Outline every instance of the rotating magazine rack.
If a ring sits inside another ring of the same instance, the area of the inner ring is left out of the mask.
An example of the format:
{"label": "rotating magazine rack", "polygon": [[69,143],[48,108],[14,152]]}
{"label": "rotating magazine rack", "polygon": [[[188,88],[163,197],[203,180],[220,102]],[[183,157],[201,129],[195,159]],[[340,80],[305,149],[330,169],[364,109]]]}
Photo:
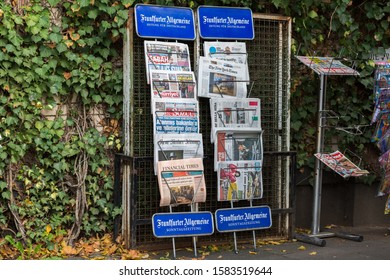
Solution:
{"label": "rotating magazine rack", "polygon": [[[356,76],[360,74],[354,69],[343,64],[337,59],[333,57],[300,56],[296,56],[297,59],[319,75],[320,79],[320,84],[318,100],[318,109],[316,149],[316,153],[322,154],[324,146],[324,131],[327,126],[326,123],[327,120],[335,121],[335,125],[330,127],[351,134],[358,135],[363,133],[365,124],[345,127],[336,126],[341,117],[334,112],[333,111],[325,110],[326,96],[326,85],[328,76],[345,76],[352,75]],[[316,158],[315,163],[315,171],[313,201],[312,224],[310,235],[296,234],[297,240],[308,243],[320,246],[326,246],[326,241],[321,238],[331,237],[338,237],[355,241],[363,241],[363,236],[346,233],[320,232],[321,195],[322,183],[322,163],[320,159]]]}

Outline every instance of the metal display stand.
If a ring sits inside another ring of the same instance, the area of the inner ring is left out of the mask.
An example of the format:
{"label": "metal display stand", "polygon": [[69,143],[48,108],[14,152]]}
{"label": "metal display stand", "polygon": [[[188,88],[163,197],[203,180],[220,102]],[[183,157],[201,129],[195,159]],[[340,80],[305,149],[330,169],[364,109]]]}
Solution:
{"label": "metal display stand", "polygon": [[[331,57],[296,56],[298,60],[299,60],[319,75],[320,79],[320,83],[318,101],[318,111],[316,149],[316,153],[323,153],[324,143],[324,133],[327,115],[327,111],[325,110],[326,98],[326,85],[328,76],[337,75],[341,76],[354,75],[360,75],[357,71],[352,68],[346,66],[336,59]],[[312,225],[310,235],[296,234],[297,240],[308,243],[320,246],[326,246],[326,241],[320,238],[333,237],[338,237],[356,241],[362,241],[363,237],[359,235],[329,232],[320,232],[321,197],[322,195],[322,162],[316,157],[315,164],[315,170],[313,200]]]}

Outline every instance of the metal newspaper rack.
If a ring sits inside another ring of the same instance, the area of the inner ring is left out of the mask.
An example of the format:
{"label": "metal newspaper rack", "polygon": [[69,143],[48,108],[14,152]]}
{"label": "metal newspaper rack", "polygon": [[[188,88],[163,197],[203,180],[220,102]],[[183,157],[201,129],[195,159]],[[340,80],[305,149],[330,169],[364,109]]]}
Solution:
{"label": "metal newspaper rack", "polygon": [[[316,153],[322,154],[324,146],[324,133],[326,120],[328,116],[336,119],[340,118],[332,111],[325,110],[326,98],[326,89],[327,77],[335,75],[342,76],[354,75],[355,76],[360,74],[354,69],[343,64],[337,59],[333,57],[303,56],[296,56],[297,59],[318,74],[320,78],[320,84],[318,100],[317,138],[316,143]],[[320,232],[321,195],[322,183],[322,162],[316,157],[315,164],[315,171],[313,199],[312,226],[310,235],[296,234],[296,238],[300,241],[320,246],[326,246],[326,241],[322,238],[329,237],[338,237],[358,241],[362,241],[363,237],[359,235],[341,233],[327,232]]]}

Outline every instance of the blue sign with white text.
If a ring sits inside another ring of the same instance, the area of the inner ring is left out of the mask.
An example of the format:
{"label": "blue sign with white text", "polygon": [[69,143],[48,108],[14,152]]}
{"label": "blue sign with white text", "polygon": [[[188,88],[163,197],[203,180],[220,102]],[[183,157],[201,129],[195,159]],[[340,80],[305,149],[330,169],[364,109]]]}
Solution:
{"label": "blue sign with white text", "polygon": [[195,33],[194,14],[192,9],[181,7],[172,7],[152,5],[142,4],[135,4],[135,15],[136,31],[139,37],[150,38],[176,39],[179,40],[194,40],[196,36]]}
{"label": "blue sign with white text", "polygon": [[215,212],[216,226],[218,231],[221,232],[244,231],[249,230],[263,229],[270,228],[272,224],[271,215],[271,209],[267,206],[259,206],[255,207],[229,208],[223,209],[219,209]]}
{"label": "blue sign with white text", "polygon": [[247,40],[254,40],[254,32],[252,12],[249,8],[214,7],[209,6],[198,6],[198,23],[200,36],[205,39],[224,39]]}
{"label": "blue sign with white text", "polygon": [[153,232],[154,236],[161,238],[176,237],[196,236],[209,235],[213,234],[214,230],[214,226],[213,217],[210,212],[178,212],[176,213],[157,213],[153,215],[152,220]]}

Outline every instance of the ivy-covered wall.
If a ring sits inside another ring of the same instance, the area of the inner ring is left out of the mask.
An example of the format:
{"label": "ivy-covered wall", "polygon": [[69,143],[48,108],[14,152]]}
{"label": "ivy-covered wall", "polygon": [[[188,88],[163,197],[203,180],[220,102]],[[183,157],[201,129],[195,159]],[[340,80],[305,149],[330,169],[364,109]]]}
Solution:
{"label": "ivy-covered wall", "polygon": [[[57,236],[65,235],[70,245],[81,235],[88,236],[112,231],[114,216],[120,214],[120,209],[113,208],[113,154],[121,150],[122,82],[122,41],[129,8],[140,1],[128,0],[49,0],[45,1],[31,0],[16,1],[6,0],[0,2],[0,209],[0,232],[10,232],[27,242],[40,242],[49,248],[53,247]],[[344,58],[346,63],[355,62],[360,76],[328,79],[328,106],[348,123],[369,122],[372,111],[373,63],[368,55],[374,51],[383,52],[389,45],[390,2],[386,0],[374,1],[325,0],[321,1],[307,0],[298,1],[282,0],[256,1],[217,0],[213,1],[183,1],[162,0],[148,3],[164,5],[188,6],[195,9],[199,5],[249,6],[253,12],[282,14],[293,18],[293,54],[305,55],[338,56]],[[312,166],[315,141],[316,118],[317,76],[293,59],[291,86],[291,149],[298,151],[298,163],[300,167]],[[327,144],[337,143],[340,150],[348,148],[365,156],[363,163],[375,172],[375,155],[370,139],[373,128],[368,126],[362,135],[352,135],[336,130],[327,135]]]}

